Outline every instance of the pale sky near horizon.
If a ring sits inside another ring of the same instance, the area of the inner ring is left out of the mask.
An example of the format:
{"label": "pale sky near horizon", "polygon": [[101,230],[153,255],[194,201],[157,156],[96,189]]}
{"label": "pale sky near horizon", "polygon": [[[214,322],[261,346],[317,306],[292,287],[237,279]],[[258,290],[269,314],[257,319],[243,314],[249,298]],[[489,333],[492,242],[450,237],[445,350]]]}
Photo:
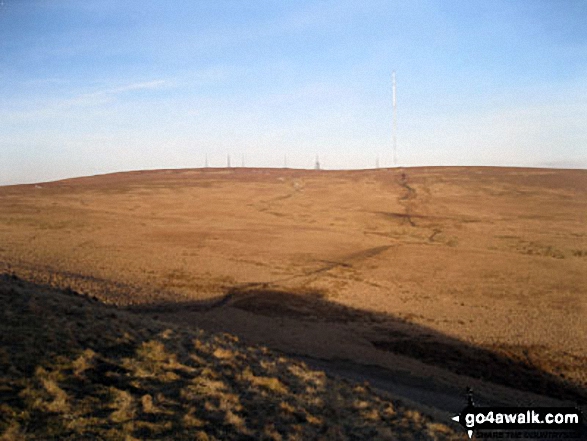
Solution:
{"label": "pale sky near horizon", "polygon": [[401,1],[371,0],[253,0],[165,1],[62,0],[4,0],[0,2],[0,185],[46,181],[69,177],[138,169],[202,167],[207,154],[210,166],[224,167],[229,154],[233,166],[240,166],[243,156],[247,167],[283,167],[285,155],[288,167],[311,168],[317,154],[324,169],[373,168],[378,157],[380,166],[392,166],[392,70],[397,75],[397,165],[478,165],[587,168],[587,2],[583,0]]}

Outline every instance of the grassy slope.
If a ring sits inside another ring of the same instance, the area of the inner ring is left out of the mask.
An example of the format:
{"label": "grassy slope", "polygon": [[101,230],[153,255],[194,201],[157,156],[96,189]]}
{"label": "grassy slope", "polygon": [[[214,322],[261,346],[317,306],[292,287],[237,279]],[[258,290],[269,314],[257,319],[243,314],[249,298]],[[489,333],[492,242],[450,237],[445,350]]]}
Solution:
{"label": "grassy slope", "polygon": [[28,283],[11,276],[1,275],[0,283],[0,440],[39,439],[277,439],[452,439],[461,437],[449,428],[395,402],[379,397],[365,385],[355,385],[331,378],[261,347],[246,347],[230,334],[215,335],[175,327],[106,306],[70,291],[59,291]]}

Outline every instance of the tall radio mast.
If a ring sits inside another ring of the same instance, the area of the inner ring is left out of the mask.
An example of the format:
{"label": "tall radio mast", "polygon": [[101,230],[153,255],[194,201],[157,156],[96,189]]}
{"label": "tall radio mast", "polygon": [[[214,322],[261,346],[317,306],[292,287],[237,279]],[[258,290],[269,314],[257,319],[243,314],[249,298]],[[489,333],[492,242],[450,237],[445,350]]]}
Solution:
{"label": "tall radio mast", "polygon": [[392,76],[392,96],[393,106],[392,125],[393,123],[392,130],[393,152],[393,162],[395,166],[397,163],[397,156],[396,152],[397,148],[397,113],[396,90],[396,84],[395,71],[393,71]]}

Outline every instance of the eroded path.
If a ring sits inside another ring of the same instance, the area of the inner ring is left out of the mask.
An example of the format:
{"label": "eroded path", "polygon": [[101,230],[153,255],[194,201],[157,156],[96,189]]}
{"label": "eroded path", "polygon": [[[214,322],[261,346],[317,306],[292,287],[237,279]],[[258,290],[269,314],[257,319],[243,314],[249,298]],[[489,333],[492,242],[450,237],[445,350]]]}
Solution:
{"label": "eroded path", "polygon": [[[408,372],[423,381],[423,388],[460,397],[468,384],[482,396],[497,400],[518,392],[495,392],[514,384],[523,396],[533,389],[551,397],[570,398],[585,392],[587,381],[584,356],[587,271],[587,174],[580,171],[468,168],[424,168],[341,172],[319,172],[287,170],[200,170],[133,173],[0,190],[0,266],[21,275],[81,292],[107,302],[186,325],[239,335],[243,339],[330,364],[330,369],[365,376],[372,366],[389,373],[389,385],[401,378],[405,388],[415,386]],[[373,380],[383,382],[386,375],[372,374]]]}

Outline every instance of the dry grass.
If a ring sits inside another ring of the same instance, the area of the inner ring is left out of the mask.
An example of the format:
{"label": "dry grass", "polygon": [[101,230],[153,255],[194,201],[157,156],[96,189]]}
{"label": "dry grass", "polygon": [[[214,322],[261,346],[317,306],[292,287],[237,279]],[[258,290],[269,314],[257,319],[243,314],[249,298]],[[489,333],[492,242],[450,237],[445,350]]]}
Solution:
{"label": "dry grass", "polygon": [[0,380],[3,398],[0,411],[0,434],[2,440],[93,439],[119,440],[124,439],[275,439],[452,439],[458,436],[449,428],[405,407],[400,403],[381,398],[363,386],[356,387],[310,370],[303,364],[275,354],[265,348],[244,346],[230,335],[216,335],[179,328],[104,306],[75,294],[55,291],[6,276],[0,276],[0,336],[4,355]]}
{"label": "dry grass", "polygon": [[[45,184],[0,188],[0,266],[11,267],[23,277],[96,295],[106,302],[121,304],[167,304],[215,299],[240,286],[255,284],[286,292],[321,292],[327,299],[358,311],[352,316],[292,299],[285,308],[271,298],[268,288],[262,296],[241,300],[208,321],[205,312],[185,311],[187,321],[199,321],[210,329],[232,333],[283,350],[325,357],[347,358],[356,353],[356,362],[390,367],[396,361],[382,351],[374,352],[368,343],[391,330],[364,326],[361,312],[377,312],[508,355],[515,346],[518,358],[530,347],[537,365],[552,375],[562,375],[578,384],[587,384],[583,358],[562,366],[556,361],[582,355],[587,341],[576,336],[587,335],[584,318],[587,280],[587,229],[584,214],[587,210],[587,172],[583,170],[551,170],[504,168],[426,168],[316,173],[298,170],[185,170],[124,173]],[[292,319],[307,332],[280,332],[282,318]],[[344,325],[341,335],[353,334],[351,341],[333,335]],[[242,312],[265,316],[250,321]],[[305,326],[309,320],[322,326]]]}
{"label": "dry grass", "polygon": [[[127,313],[107,309],[88,323],[82,319],[84,306],[71,301],[61,310],[69,325],[62,330],[45,320],[47,304],[30,297],[26,306],[33,327],[44,335],[42,343],[8,325],[2,342],[21,341],[28,351],[0,346],[0,366],[15,375],[26,375],[36,385],[39,407],[79,409],[70,391],[47,365],[45,383],[31,369],[15,374],[13,366],[25,366],[28,352],[61,354],[62,341],[73,341],[66,378],[76,378],[75,389],[107,372],[105,387],[128,391],[133,396],[132,411],[151,416],[137,433],[145,434],[181,400],[200,400],[202,390],[213,390],[214,398],[204,402],[217,424],[235,429],[236,416],[245,418],[246,428],[275,439],[282,426],[252,423],[235,408],[236,386],[256,391],[259,400],[278,395],[286,397],[275,411],[289,422],[289,436],[303,438],[303,425],[322,421],[316,411],[303,411],[287,396],[297,393],[306,394],[306,405],[316,410],[340,399],[328,389],[328,380],[295,364],[282,363],[258,349],[246,349],[232,337],[203,338],[197,329],[226,333],[285,352],[408,372],[438,386],[432,367],[450,371],[454,382],[483,381],[490,390],[495,383],[560,399],[584,399],[587,393],[587,323],[584,319],[587,308],[587,172],[583,170],[553,170],[470,167],[327,172],[292,170],[185,170],[126,173],[27,186],[0,187],[0,268],[30,280],[95,296],[105,303],[141,308],[145,325],[135,330]],[[178,421],[193,424],[209,435],[205,419],[193,402]],[[157,319],[186,327],[190,341],[159,327]],[[354,409],[366,420],[387,415],[380,409]],[[75,343],[75,337],[86,326],[92,326],[84,344]],[[105,351],[98,342],[103,335],[112,335],[111,348]],[[20,311],[3,313],[8,324],[20,319]],[[253,357],[261,363],[245,375],[246,361]],[[151,395],[154,414],[142,397]],[[205,383],[184,382],[199,375]],[[29,427],[22,424],[11,429],[17,433]],[[132,377],[128,390],[119,386]],[[177,395],[153,391],[156,386]],[[237,369],[239,378],[225,377]],[[100,401],[113,398],[105,391]],[[93,422],[91,415],[77,421]],[[106,406],[104,415],[117,411]]]}

